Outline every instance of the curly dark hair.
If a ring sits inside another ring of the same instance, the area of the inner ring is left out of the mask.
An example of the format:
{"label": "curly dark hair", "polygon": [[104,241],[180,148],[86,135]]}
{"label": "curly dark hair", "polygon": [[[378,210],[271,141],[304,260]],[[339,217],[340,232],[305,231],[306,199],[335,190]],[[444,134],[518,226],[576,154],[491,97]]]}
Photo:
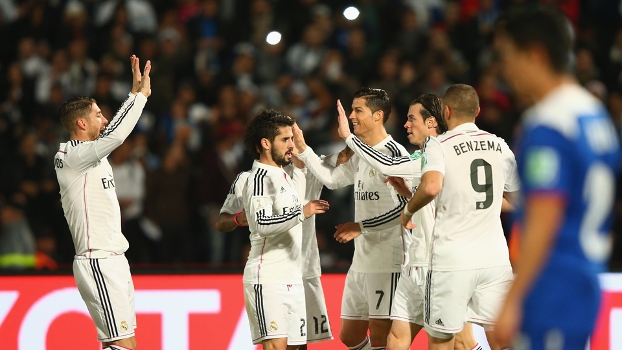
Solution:
{"label": "curly dark hair", "polygon": [[383,119],[383,123],[387,121],[390,115],[391,111],[391,105],[388,94],[385,90],[379,89],[374,89],[366,87],[362,87],[354,93],[354,98],[363,98],[366,102],[366,106],[371,109],[372,114],[379,110],[383,111],[384,115]]}
{"label": "curly dark hair", "polygon": [[295,122],[293,119],[285,115],[282,112],[272,109],[258,111],[260,112],[251,119],[246,127],[244,144],[246,149],[255,159],[259,159],[261,147],[261,140],[265,138],[273,142],[275,138],[279,135],[279,128],[286,126],[293,126]]}
{"label": "curly dark hair", "polygon": [[439,135],[446,132],[448,128],[443,112],[442,107],[442,101],[440,97],[436,95],[432,94],[422,94],[410,103],[410,106],[417,104],[421,104],[422,106],[421,113],[425,121],[428,117],[433,117],[437,121],[437,125],[436,130]]}

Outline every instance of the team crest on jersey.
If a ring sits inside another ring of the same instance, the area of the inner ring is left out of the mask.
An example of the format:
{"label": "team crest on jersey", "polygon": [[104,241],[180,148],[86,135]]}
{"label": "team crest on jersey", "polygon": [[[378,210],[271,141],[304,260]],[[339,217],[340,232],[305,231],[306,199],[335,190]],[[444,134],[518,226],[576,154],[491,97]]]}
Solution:
{"label": "team crest on jersey", "polygon": [[256,209],[262,209],[266,207],[266,202],[264,198],[256,198],[255,201],[255,205]]}
{"label": "team crest on jersey", "polygon": [[372,177],[374,177],[376,175],[376,171],[375,169],[371,169],[369,172],[369,176]]}
{"label": "team crest on jersey", "polygon": [[279,326],[275,323],[277,322],[272,321],[270,324],[269,328],[271,332],[277,331],[278,327]]}
{"label": "team crest on jersey", "polygon": [[123,321],[121,322],[119,327],[122,332],[124,332],[128,330],[128,325],[126,321]]}

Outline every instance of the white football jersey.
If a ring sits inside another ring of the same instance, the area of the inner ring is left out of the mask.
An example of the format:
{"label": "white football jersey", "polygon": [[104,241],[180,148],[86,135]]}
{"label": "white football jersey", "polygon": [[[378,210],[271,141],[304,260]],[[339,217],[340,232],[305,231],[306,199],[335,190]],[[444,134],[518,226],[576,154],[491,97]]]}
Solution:
{"label": "white football jersey", "polygon": [[129,95],[98,139],[84,142],[73,140],[61,144],[54,158],[55,169],[60,188],[61,201],[66,219],[73,238],[76,254],[90,258],[104,257],[113,254],[120,254],[126,251],[129,245],[121,230],[120,208],[115,190],[113,171],[107,159],[108,155],[124,141],[134,128],[148,99],[141,93]]}
{"label": "white football jersey", "polygon": [[[392,157],[376,150],[363,142],[352,133],[346,140],[347,145],[360,157],[367,163],[380,171],[383,175],[399,177],[412,181],[412,191],[415,192],[421,180],[421,152],[419,149],[409,156]],[[429,262],[428,253],[434,224],[435,212],[435,200],[427,205],[413,215],[411,220],[416,226],[412,230],[412,241],[408,248],[408,260],[407,264],[413,266],[428,266]]]}
{"label": "white football jersey", "polygon": [[[403,229],[399,220],[401,212],[408,199],[401,196],[388,183],[384,183],[384,177],[379,171],[363,161],[357,155],[353,155],[349,161],[335,168],[326,167],[309,146],[305,151],[299,155],[313,174],[328,188],[334,189],[354,184],[355,214],[354,221],[360,224],[363,233],[354,239],[355,251],[352,264],[350,270],[357,272],[401,272],[401,266],[407,261],[407,248],[412,238]],[[378,151],[393,156],[408,155],[407,151],[389,136],[374,147]]]}
{"label": "white football jersey", "polygon": [[424,144],[422,172],[437,171],[444,175],[443,187],[436,199],[436,218],[431,245],[430,268],[439,271],[475,269],[509,265],[509,253],[500,218],[502,201],[504,192],[514,192],[520,188],[515,157],[505,141],[495,135],[481,130],[474,123],[465,123],[437,137],[429,137]]}
{"label": "white football jersey", "polygon": [[223,205],[221,208],[220,213],[235,214],[243,210],[242,194],[244,186],[251,171],[243,171],[237,175],[231,186],[227,196]]}
{"label": "white football jersey", "polygon": [[[243,189],[243,206],[249,223],[251,247],[248,260],[245,267],[243,279],[244,283],[260,284],[265,283],[302,283],[302,223],[305,219],[303,211],[303,200],[297,191],[295,182],[283,168],[265,164],[255,161]],[[299,183],[303,183],[304,178],[295,180]]]}
{"label": "white football jersey", "polygon": [[[321,267],[316,234],[315,215],[304,221],[302,225],[303,234],[302,241],[302,273],[303,279],[313,278],[321,276]],[[238,174],[232,185],[225,202],[219,213],[225,213],[234,214],[243,210],[242,195],[243,188],[251,171],[246,171]],[[303,205],[309,201],[319,199],[324,185],[316,179],[311,172],[303,168],[302,173],[305,174],[306,179]],[[293,177],[294,166],[289,166],[283,168],[289,175]],[[334,165],[336,155],[331,155],[324,160]]]}

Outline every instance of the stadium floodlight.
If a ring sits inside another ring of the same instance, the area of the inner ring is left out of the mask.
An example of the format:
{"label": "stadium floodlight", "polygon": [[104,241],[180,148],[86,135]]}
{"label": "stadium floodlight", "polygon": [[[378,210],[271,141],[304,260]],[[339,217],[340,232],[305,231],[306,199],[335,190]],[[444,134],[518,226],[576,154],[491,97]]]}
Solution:
{"label": "stadium floodlight", "polygon": [[271,45],[276,45],[281,41],[282,35],[277,31],[272,31],[266,35],[266,42]]}
{"label": "stadium floodlight", "polygon": [[345,9],[343,13],[344,17],[349,20],[353,20],[357,19],[360,13],[360,12],[356,7],[352,6],[350,6]]}

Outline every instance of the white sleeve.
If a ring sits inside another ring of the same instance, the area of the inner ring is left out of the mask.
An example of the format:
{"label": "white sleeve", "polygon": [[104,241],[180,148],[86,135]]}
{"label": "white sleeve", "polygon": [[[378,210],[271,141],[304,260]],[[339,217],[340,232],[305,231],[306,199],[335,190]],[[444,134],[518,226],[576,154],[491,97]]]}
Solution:
{"label": "white sleeve", "polygon": [[393,176],[407,178],[421,177],[421,169],[419,160],[413,160],[408,156],[392,157],[376,150],[360,140],[352,133],[346,140],[347,145],[363,160],[381,173],[386,176]]}
{"label": "white sleeve", "polygon": [[237,175],[235,179],[230,188],[230,190],[222,207],[220,213],[236,214],[244,209],[243,207],[242,198],[244,185],[248,176],[248,172],[242,172]]}
{"label": "white sleeve", "polygon": [[[401,213],[405,205],[408,203],[409,199],[398,194],[396,190],[389,184],[386,185],[391,191],[391,195],[394,202],[394,206],[384,213],[368,219],[363,220],[359,223],[363,234],[376,231],[380,231],[399,225]],[[407,182],[408,186],[410,187],[410,182]]]}
{"label": "white sleeve", "polygon": [[338,161],[339,152],[326,156],[320,156],[323,162],[333,167],[336,167],[337,159]]}
{"label": "white sleeve", "polygon": [[304,162],[307,167],[319,181],[323,183],[328,189],[337,189],[354,183],[354,172],[352,158],[347,162],[335,168],[331,167],[320,159],[308,145],[306,150],[299,154],[300,159]]}
{"label": "white sleeve", "polygon": [[514,192],[520,190],[520,183],[515,156],[509,147],[505,142],[502,142],[502,153],[506,156],[505,163],[505,177],[506,181],[504,187],[504,192]]}
{"label": "white sleeve", "polygon": [[296,167],[292,164],[293,169],[291,178],[294,186],[298,194],[300,199],[302,200],[303,204],[306,204],[305,197],[306,199],[306,191],[307,185],[306,187],[308,169],[306,168],[301,169]]}
{"label": "white sleeve", "polygon": [[422,168],[421,172],[423,174],[429,171],[437,171],[444,175],[445,175],[445,169],[444,152],[441,144],[439,140],[435,137],[428,137],[424,143],[422,158]]}
{"label": "white sleeve", "polygon": [[[265,183],[255,187],[255,181],[250,179],[245,190],[249,199],[247,203],[248,208],[246,216],[251,232],[256,232],[260,237],[265,237],[283,233],[305,220],[301,205],[299,205],[288,213],[282,214],[273,212],[273,199],[265,193],[269,191],[270,184],[266,183],[268,179],[264,179],[257,180]],[[260,194],[255,188],[261,188]]]}
{"label": "white sleeve", "polygon": [[124,102],[108,125],[103,131],[102,135],[94,141],[81,143],[75,146],[73,150],[66,155],[65,160],[70,166],[80,172],[107,156],[115,149],[124,142],[134,128],[148,99],[141,93],[134,95],[130,93],[128,98]]}

